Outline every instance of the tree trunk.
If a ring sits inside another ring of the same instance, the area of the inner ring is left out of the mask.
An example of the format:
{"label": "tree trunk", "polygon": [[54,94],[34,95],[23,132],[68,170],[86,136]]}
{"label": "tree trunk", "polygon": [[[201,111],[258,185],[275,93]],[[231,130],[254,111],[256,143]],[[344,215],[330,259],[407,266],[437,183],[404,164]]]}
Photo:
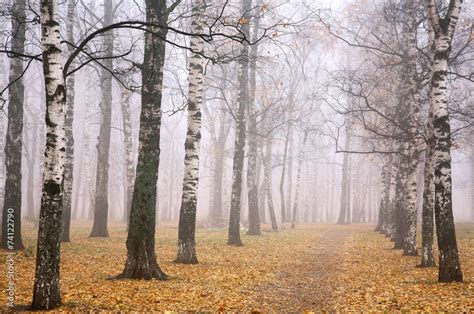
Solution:
{"label": "tree trunk", "polygon": [[[73,124],[74,109],[75,87],[75,78],[74,74],[70,74],[66,81],[67,86],[66,107],[66,120],[65,129],[67,142],[66,149],[66,156],[64,172],[64,185],[63,208],[62,236],[61,240],[64,242],[70,242],[70,230],[72,203],[73,172],[74,168],[74,147]],[[67,39],[70,43],[74,43],[74,22],[76,5],[74,0],[68,0],[67,17]],[[70,55],[75,49],[72,45],[68,45],[68,51]],[[73,66],[70,70],[74,70]]]}
{"label": "tree trunk", "polygon": [[[471,190],[471,221],[474,221],[474,144],[471,148]],[[471,136],[474,138],[474,130]]]}
{"label": "tree trunk", "polygon": [[264,161],[264,179],[266,187],[267,193],[267,199],[270,216],[272,228],[273,231],[278,231],[278,228],[276,218],[273,201],[272,190],[272,164],[271,166],[272,160],[272,139],[267,137],[266,142],[266,155]]}
{"label": "tree trunk", "polygon": [[[140,144],[134,189],[133,193],[128,234],[126,243],[127,249],[127,258],[123,273],[117,278],[148,279],[156,278],[164,281],[169,277],[161,270],[156,260],[155,247],[156,188],[159,164],[162,90],[163,82],[163,69],[165,57],[165,41],[167,33],[166,28],[159,28],[152,26],[148,26],[149,30],[160,35],[155,35],[149,32],[145,33],[144,61],[142,67],[142,106],[141,110],[139,140]],[[166,25],[169,13],[164,0],[156,1],[146,0],[146,22],[155,24]]]}
{"label": "tree trunk", "polygon": [[348,170],[347,189],[346,218],[346,223],[349,224],[352,222],[352,205],[351,201],[352,189],[352,180],[351,175],[352,177],[351,166],[351,159],[349,155],[348,166]]}
{"label": "tree trunk", "polygon": [[134,159],[133,140],[130,103],[131,93],[128,89],[122,88],[121,96],[122,102],[121,106],[122,110],[123,129],[124,141],[124,150],[125,178],[124,191],[125,189],[124,198],[124,216],[123,218],[128,227],[130,210],[132,200],[135,172]]}
{"label": "tree trunk", "polygon": [[71,220],[79,219],[80,207],[83,203],[84,205],[83,200],[86,199],[85,192],[85,191],[82,186],[83,164],[82,166],[84,154],[81,154],[79,162],[75,163],[79,169],[75,171],[78,175],[77,179],[75,182],[75,190],[72,194],[74,195],[71,216]]}
{"label": "tree trunk", "polygon": [[[83,152],[84,168],[86,180],[86,188],[85,190],[86,194],[84,204],[84,218],[91,219],[94,211],[94,207],[95,203],[93,200],[93,196],[95,193],[95,187],[93,181],[93,175],[91,162],[90,137],[90,108],[91,106],[90,93],[87,93],[85,97],[85,107],[83,139]],[[86,81],[87,87],[91,86],[91,79],[89,76]]]}
{"label": "tree trunk", "polygon": [[[203,99],[203,58],[200,54],[204,53],[204,42],[202,38],[198,37],[191,37],[190,46],[197,53],[192,53],[189,65],[189,78],[188,101],[187,108],[188,114],[187,121],[188,125],[185,146],[184,175],[183,182],[182,198],[180,212],[178,236],[178,254],[175,262],[187,264],[198,264],[195,248],[195,230],[199,175],[199,162],[201,131],[201,110]],[[205,9],[203,0],[193,0],[191,28],[193,33],[203,33],[202,15]]]}
{"label": "tree trunk", "polygon": [[[27,158],[26,158],[28,166],[27,191],[27,200],[26,209],[27,207],[26,219],[30,221],[35,222],[35,184],[36,175],[35,177],[36,169],[36,158],[38,154],[37,149],[38,137],[39,129],[36,121],[33,121],[31,130],[32,134],[31,143],[30,141],[31,148],[29,149]],[[34,116],[32,119],[36,119]]]}
{"label": "tree trunk", "polygon": [[60,241],[62,217],[63,193],[63,181],[66,144],[65,124],[66,112],[66,91],[61,62],[62,58],[58,5],[56,0],[40,1],[40,14],[42,30],[41,40],[43,48],[42,56],[44,77],[46,84],[46,119],[47,131],[41,207],[39,221],[35,276],[33,294],[32,308],[36,310],[49,310],[58,306],[61,302],[59,275],[60,267]]}
{"label": "tree trunk", "polygon": [[[222,196],[224,163],[225,153],[225,148],[230,128],[227,122],[226,113],[224,110],[220,110],[219,121],[219,128],[217,132],[213,123],[214,119],[210,119],[211,134],[214,162],[213,164],[214,168],[212,174],[212,190],[209,191],[213,194],[210,198],[210,203],[209,220],[212,227],[220,228],[224,227],[223,216],[223,207]],[[205,111],[207,116],[211,117],[211,114],[206,106],[202,106],[203,110]]]}
{"label": "tree trunk", "polygon": [[399,156],[393,156],[391,162],[389,182],[389,194],[387,206],[386,219],[385,233],[386,237],[393,238],[395,231],[395,212],[396,204],[397,180],[397,176],[399,169]]}
{"label": "tree trunk", "polygon": [[[243,42],[241,53],[241,59],[239,63],[239,80],[238,109],[236,117],[236,130],[235,147],[233,163],[232,191],[231,200],[231,205],[229,223],[228,244],[239,246],[243,245],[240,236],[240,217],[241,205],[242,183],[243,167],[245,151],[246,120],[245,116],[246,108],[249,98],[248,84],[249,56],[249,47],[248,42]],[[248,21],[251,10],[252,0],[242,0],[242,19]],[[242,24],[241,30],[248,39],[250,31],[248,22]]]}
{"label": "tree trunk", "polygon": [[[24,97],[24,84],[22,76],[23,70],[23,59],[18,57],[10,59],[9,81],[10,83],[9,91],[8,114],[8,121],[5,150],[5,187],[2,220],[2,239],[0,247],[5,249],[14,250],[20,250],[24,248],[21,236],[21,206],[22,192],[21,188],[22,176],[21,168],[22,152],[23,115]],[[25,53],[25,27],[26,23],[25,4],[25,0],[14,0],[11,10],[12,35],[11,38],[11,49],[20,54]]]}
{"label": "tree trunk", "polygon": [[[434,226],[434,198],[435,194],[434,175],[434,153],[433,155],[434,146],[433,131],[434,133],[433,122],[433,109],[431,101],[429,104],[429,113],[426,125],[426,134],[427,138],[425,154],[424,173],[423,172],[424,180],[422,210],[422,251],[420,267],[435,267],[433,230]],[[429,44],[432,48],[434,41],[434,30],[430,27],[428,31]],[[428,55],[431,63],[434,61],[434,52],[431,48]]]}
{"label": "tree trunk", "polygon": [[355,176],[355,180],[354,195],[352,195],[352,202],[353,206],[352,221],[354,223],[360,223],[361,221],[361,195],[363,190],[361,184],[362,186],[362,182],[360,181],[359,172],[360,165],[356,166]]}
{"label": "tree trunk", "polygon": [[391,238],[394,242],[394,249],[403,249],[404,245],[404,236],[406,225],[405,218],[406,200],[406,196],[407,162],[405,156],[400,156],[399,160],[397,176],[396,177],[396,186],[394,204],[394,219],[393,221],[394,231]]}
{"label": "tree trunk", "polygon": [[380,231],[378,232],[384,233],[386,224],[386,219],[389,194],[390,184],[389,184],[391,168],[391,156],[384,156],[383,164],[382,168],[380,188],[381,192],[380,191],[381,196],[380,200],[379,209],[378,222],[375,231]]}
{"label": "tree trunk", "polygon": [[[2,215],[0,215],[0,224],[1,224],[3,216],[4,193],[5,173],[5,163],[4,165],[5,157],[4,147],[5,143],[4,141],[5,133],[5,126],[6,126],[5,122],[6,116],[0,113],[0,207],[2,210]],[[0,73],[5,73],[6,71],[5,69],[4,58],[0,56]],[[0,76],[0,84],[3,86],[7,84],[6,80],[2,79],[5,77]],[[2,234],[0,234],[0,241]],[[0,229],[0,233],[2,231],[1,228]]]}
{"label": "tree trunk", "polygon": [[372,199],[373,195],[373,188],[372,190],[373,182],[373,178],[371,174],[368,179],[367,190],[367,199],[366,214],[367,212],[366,221],[368,223],[372,223],[376,220],[374,219],[375,213]]}
{"label": "tree trunk", "polygon": [[335,182],[336,172],[335,174],[335,169],[336,168],[332,167],[331,172],[330,189],[331,189],[330,193],[329,212],[328,223],[332,222],[334,218],[334,207],[335,191],[336,186]]}
{"label": "tree trunk", "polygon": [[[346,217],[350,217],[350,202],[347,201],[350,200],[350,191],[349,168],[349,153],[343,153],[342,176],[341,198],[340,205],[340,211],[339,218],[337,223],[342,224],[351,223]],[[349,150],[351,145],[351,135],[349,129],[346,134],[347,138],[346,139],[345,150]]]}
{"label": "tree trunk", "polygon": [[295,194],[293,208],[292,219],[291,228],[294,229],[295,227],[298,210],[299,193],[300,193],[301,178],[302,166],[304,158],[304,153],[306,142],[308,137],[308,133],[307,130],[304,134],[303,142],[299,152],[297,170],[296,185],[295,190]]}
{"label": "tree trunk", "polygon": [[291,123],[288,128],[288,132],[289,150],[290,155],[288,159],[288,180],[287,187],[288,185],[286,209],[287,211],[286,213],[287,221],[290,222],[292,221],[292,203],[293,175],[293,156],[294,148],[293,129]]}
{"label": "tree trunk", "polygon": [[169,173],[170,171],[169,180],[168,203],[168,212],[167,217],[168,221],[172,221],[173,219],[173,214],[174,210],[173,206],[174,204],[173,200],[174,192],[174,174],[175,170],[174,159],[175,152],[174,151],[174,142],[172,142],[169,157],[169,162],[170,166]]}
{"label": "tree trunk", "polygon": [[[435,266],[433,242],[433,235],[434,215],[433,211],[434,207],[434,193],[435,195],[434,176],[433,144],[432,135],[428,135],[428,140],[427,147],[425,152],[424,179],[423,205],[422,210],[422,255],[420,267],[430,267]],[[428,119],[427,129],[429,133],[433,126],[432,121],[432,112],[430,112],[430,116]]]}
{"label": "tree trunk", "polygon": [[318,194],[318,164],[314,163],[312,171],[309,171],[308,178],[308,179],[313,181],[309,184],[308,189],[308,196],[311,195],[310,201],[311,211],[311,222],[314,223],[318,222],[318,217],[320,213],[320,209],[319,207],[321,202],[320,201]]}
{"label": "tree trunk", "polygon": [[258,166],[257,168],[259,180],[259,187],[258,191],[259,195],[259,213],[260,221],[261,223],[265,223],[267,222],[266,217],[266,193],[267,191],[265,182],[264,177],[264,165],[263,167],[264,162],[262,156],[258,161]]}
{"label": "tree trunk", "polygon": [[[101,69],[101,88],[102,92],[101,99],[101,120],[97,146],[96,185],[95,193],[94,222],[90,237],[109,237],[107,227],[109,206],[108,197],[109,155],[110,150],[111,134],[112,106],[112,77],[109,71],[113,70],[113,54],[114,36],[112,30],[103,34],[103,43],[107,58],[103,60],[104,68]],[[104,5],[104,20],[103,27],[107,26],[113,23],[113,5],[112,0],[105,0]]]}
{"label": "tree trunk", "polygon": [[215,162],[214,168],[213,183],[214,192],[213,203],[213,207],[211,210],[212,214],[211,221],[211,226],[220,228],[224,226],[223,217],[223,204],[222,197],[223,189],[222,191],[223,180],[224,164],[225,152],[224,154],[225,146],[225,140],[222,147],[220,144],[216,149]]}
{"label": "tree trunk", "polygon": [[286,168],[288,154],[289,138],[290,133],[289,131],[290,125],[289,125],[287,133],[285,139],[284,151],[282,165],[282,171],[280,181],[280,187],[279,185],[281,204],[281,211],[282,223],[286,223],[287,222],[286,211],[284,183],[285,180]]}
{"label": "tree trunk", "polygon": [[434,60],[431,66],[432,76],[430,90],[430,101],[433,109],[434,143],[434,170],[435,192],[435,212],[439,257],[439,273],[438,280],[442,282],[463,281],[463,276],[460,267],[452,208],[451,148],[451,134],[448,107],[447,85],[448,81],[448,60],[451,50],[451,44],[455,29],[461,10],[462,0],[451,0],[448,11],[445,17],[441,19],[436,9],[435,0],[425,0],[427,8],[429,21],[435,32],[434,47]]}
{"label": "tree trunk", "polygon": [[[257,54],[259,45],[255,44],[250,49],[250,59],[251,59],[249,75],[249,101],[248,114],[249,118],[248,127],[248,163],[247,174],[249,217],[249,228],[247,232],[248,235],[260,235],[261,233],[258,198],[258,168],[257,164],[258,160],[257,118],[257,114],[255,106],[256,78]],[[254,18],[253,35],[253,41],[258,40],[258,32],[259,18],[258,16]]]}
{"label": "tree trunk", "polygon": [[416,240],[417,214],[416,204],[417,194],[417,169],[418,153],[417,149],[410,150],[412,153],[408,162],[406,189],[406,211],[404,224],[405,226],[405,231],[403,235],[403,245],[404,255],[411,256],[418,256],[418,252]]}
{"label": "tree trunk", "polygon": [[416,58],[417,50],[416,44],[417,38],[416,33],[418,25],[417,16],[417,7],[418,3],[414,0],[406,0],[406,10],[408,16],[407,23],[404,24],[403,30],[406,49],[406,57],[405,68],[402,75],[403,86],[403,102],[408,111],[408,120],[406,115],[402,118],[409,123],[408,127],[409,131],[407,168],[406,191],[405,227],[403,248],[404,255],[413,256],[418,256],[418,251],[416,241],[417,213],[416,203],[417,199],[417,173],[419,157],[419,151],[420,141],[417,134],[420,106],[420,99],[417,74],[417,62]]}

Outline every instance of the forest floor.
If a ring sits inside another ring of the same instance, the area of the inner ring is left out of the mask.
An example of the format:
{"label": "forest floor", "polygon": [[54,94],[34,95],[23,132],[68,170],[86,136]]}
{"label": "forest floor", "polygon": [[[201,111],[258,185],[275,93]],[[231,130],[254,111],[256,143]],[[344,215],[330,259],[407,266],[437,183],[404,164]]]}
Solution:
{"label": "forest floor", "polygon": [[[243,235],[244,247],[232,247],[226,245],[227,230],[198,230],[197,235],[199,265],[183,265],[175,263],[177,228],[169,225],[158,225],[156,240],[157,257],[161,267],[170,277],[170,281],[109,280],[123,270],[126,254],[125,243],[126,233],[124,225],[113,225],[109,227],[110,238],[87,238],[91,227],[85,223],[74,223],[72,230],[72,242],[61,245],[61,285],[63,305],[58,309],[64,311],[98,310],[219,311],[304,311],[325,310],[346,311],[405,310],[442,311],[474,311],[474,225],[461,224],[456,227],[465,283],[437,284],[437,268],[415,268],[420,258],[402,256],[402,251],[392,250],[392,242],[373,231],[374,225],[298,225],[296,230],[283,229],[276,233],[270,232],[267,225],[261,237]],[[35,256],[35,231],[32,225],[25,224],[23,234],[26,249],[16,255],[15,264],[16,286],[16,303],[19,309],[26,310],[32,296]],[[6,251],[0,251],[0,296],[0,311],[6,310]]]}

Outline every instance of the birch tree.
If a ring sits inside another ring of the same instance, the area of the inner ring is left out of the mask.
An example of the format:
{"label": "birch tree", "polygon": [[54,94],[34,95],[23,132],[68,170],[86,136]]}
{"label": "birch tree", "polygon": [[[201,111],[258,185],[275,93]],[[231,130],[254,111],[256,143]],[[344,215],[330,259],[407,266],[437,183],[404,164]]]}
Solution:
{"label": "birch tree", "polygon": [[441,16],[434,0],[425,0],[426,8],[429,22],[434,32],[434,40],[433,44],[434,58],[431,67],[432,75],[430,89],[430,100],[433,111],[434,168],[435,199],[434,204],[439,256],[439,270],[438,281],[443,282],[462,281],[463,277],[460,266],[455,230],[452,207],[451,149],[451,132],[448,108],[447,84],[448,80],[448,60],[451,50],[451,44],[462,7],[463,0],[450,0],[446,14]]}
{"label": "birch tree", "polygon": [[66,87],[63,75],[62,58],[58,5],[57,0],[41,0],[40,5],[41,37],[43,62],[43,71],[46,84],[46,123],[47,129],[43,181],[41,205],[38,233],[35,276],[33,294],[32,308],[36,310],[48,310],[57,307],[61,302],[59,275],[60,257],[60,240],[62,217],[64,168],[66,155],[65,151],[67,143],[65,130],[66,106]]}
{"label": "birch tree", "polygon": [[[337,224],[343,224],[350,223],[350,177],[349,173],[350,163],[350,157],[348,152],[343,152],[342,175],[341,197],[340,204],[340,211],[338,220]],[[349,125],[347,128],[346,136],[345,151],[349,150],[351,146],[352,134],[351,136],[352,121],[349,121]]]}
{"label": "birch tree", "polygon": [[[72,205],[73,169],[74,171],[74,145],[73,126],[74,110],[75,88],[75,76],[73,72],[66,80],[67,88],[66,106],[67,104],[65,129],[67,142],[66,149],[66,156],[64,172],[64,186],[63,209],[62,242],[70,242],[70,229]],[[76,4],[76,0],[68,0],[67,15],[67,23],[66,32],[67,40],[71,43],[68,47],[68,51],[71,55],[74,50],[74,46],[71,44],[75,43],[74,38],[74,23]],[[74,70],[73,64],[70,70]]]}
{"label": "birch tree", "polygon": [[[223,179],[225,159],[225,151],[227,139],[230,132],[230,119],[228,119],[224,110],[220,108],[218,131],[211,119],[210,124],[214,164],[212,176],[212,183],[213,189],[211,206],[209,216],[211,226],[220,228],[224,226],[223,219],[223,202],[222,198],[223,190]],[[207,107],[208,106],[203,106],[204,111],[209,118],[211,114]],[[220,89],[221,93],[223,93],[225,89]]]}
{"label": "birch tree", "polygon": [[265,156],[262,156],[263,165],[264,169],[264,180],[267,192],[267,201],[270,215],[270,219],[272,228],[272,231],[278,231],[278,229],[273,201],[272,184],[273,186],[272,179],[272,139],[269,133],[265,141]]}
{"label": "birch tree", "polygon": [[[182,196],[179,221],[178,238],[178,255],[175,262],[187,264],[194,264],[198,263],[195,247],[195,233],[196,215],[198,191],[199,169],[199,161],[201,134],[201,110],[203,99],[203,65],[204,42],[201,37],[191,37],[190,44],[190,48],[194,51],[191,55],[188,72],[189,80],[187,111],[188,111],[187,124],[188,124],[185,145],[185,158],[184,162],[185,168],[184,172]],[[191,28],[193,33],[202,33],[203,29],[202,13],[205,5],[203,0],[193,0]]]}
{"label": "birch tree", "polygon": [[38,149],[38,137],[39,129],[37,120],[40,120],[40,115],[35,115],[25,106],[31,118],[31,135],[28,147],[25,147],[25,155],[26,163],[28,168],[27,187],[27,193],[26,212],[25,219],[35,223],[35,195],[36,167],[36,159],[40,152],[39,152],[42,148]]}
{"label": "birch tree", "polygon": [[[435,266],[433,230],[434,224],[434,198],[435,194],[434,177],[434,141],[433,134],[434,130],[433,123],[433,110],[432,103],[430,100],[429,105],[429,111],[426,126],[426,144],[424,170],[423,174],[424,176],[422,215],[422,250],[420,267],[430,267]],[[429,43],[428,44],[429,48],[428,55],[430,65],[434,59],[433,43],[434,39],[434,32],[431,26],[428,30]]]}
{"label": "birch tree", "polygon": [[[258,151],[257,126],[257,120],[256,99],[255,95],[256,91],[256,73],[257,61],[258,45],[254,44],[250,49],[250,60],[249,85],[248,125],[248,163],[247,174],[248,198],[249,214],[248,212],[249,228],[246,234],[253,235],[260,235],[261,233],[258,196]],[[259,15],[254,17],[253,34],[252,36],[254,41],[257,39],[258,35]]]}
{"label": "birch tree", "polygon": [[297,216],[298,212],[300,192],[302,167],[304,159],[304,153],[307,140],[308,136],[308,132],[306,131],[305,131],[302,144],[298,157],[296,183],[294,201],[293,206],[293,210],[291,224],[291,228],[294,229],[297,221]]}
{"label": "birch tree", "polygon": [[381,198],[380,196],[379,212],[377,226],[374,230],[382,233],[384,232],[384,226],[386,223],[387,208],[389,195],[389,188],[390,172],[391,160],[390,156],[383,156],[383,162],[381,174],[380,190]]}
{"label": "birch tree", "polygon": [[125,191],[124,196],[124,220],[128,226],[129,220],[129,216],[133,192],[134,180],[135,176],[134,157],[133,143],[132,136],[132,129],[130,103],[130,99],[132,95],[129,89],[122,86],[121,93],[122,105],[121,103],[122,115],[122,119],[124,142],[124,163],[125,167],[124,186]]}
{"label": "birch tree", "polygon": [[[243,167],[245,151],[246,123],[246,105],[248,101],[248,76],[249,64],[248,60],[249,54],[249,45],[247,41],[242,44],[240,61],[239,62],[239,81],[238,110],[236,116],[236,132],[234,153],[233,168],[231,202],[228,236],[228,245],[243,246],[240,236],[240,222],[241,200],[242,187]],[[242,27],[242,32],[246,38],[249,38],[249,24],[252,0],[242,0],[242,16],[241,21]]]}
{"label": "birch tree", "polygon": [[429,130],[433,130],[433,122],[432,110],[430,110],[427,126],[428,138],[425,154],[424,177],[424,182],[422,216],[422,250],[420,267],[428,267],[435,266],[433,242],[434,204],[435,187],[434,184],[434,169],[432,132]]}
{"label": "birch tree", "polygon": [[162,271],[157,262],[155,250],[156,192],[156,185],[158,177],[161,118],[162,91],[163,85],[163,69],[165,58],[165,42],[168,28],[164,27],[157,27],[156,25],[167,26],[169,13],[179,4],[179,0],[168,8],[165,0],[154,1],[146,0],[145,5],[146,22],[150,24],[145,33],[145,42],[143,62],[140,66],[142,79],[141,98],[142,105],[140,114],[139,151],[134,188],[130,213],[128,233],[126,242],[127,254],[124,270],[117,278],[150,279],[154,278],[162,280],[168,279],[167,275]]}
{"label": "birch tree", "polygon": [[279,187],[280,197],[280,201],[281,215],[282,223],[286,223],[287,222],[285,198],[285,185],[284,187],[285,180],[286,170],[288,158],[288,150],[289,142],[290,130],[290,126],[291,124],[289,122],[287,131],[285,133],[282,164],[282,171],[280,179]]}
{"label": "birch tree", "polygon": [[413,0],[406,0],[404,10],[407,15],[407,20],[403,27],[404,43],[404,55],[405,59],[402,77],[402,90],[403,94],[402,101],[407,108],[409,118],[402,117],[408,124],[409,137],[408,140],[408,150],[406,188],[406,211],[404,224],[406,229],[403,235],[403,245],[404,255],[414,256],[418,255],[416,240],[417,214],[416,208],[417,190],[417,168],[419,159],[421,142],[417,134],[420,106],[420,97],[419,92],[416,55],[417,49],[416,44],[417,38],[416,34],[418,23],[416,18],[417,14],[417,2]]}
{"label": "birch tree", "polygon": [[[100,105],[101,109],[101,120],[97,148],[96,180],[94,214],[94,222],[90,237],[108,237],[108,231],[107,227],[109,204],[108,197],[109,157],[111,137],[112,109],[112,77],[110,72],[113,67],[114,34],[111,30],[103,34],[103,47],[105,55],[101,69],[101,101]],[[112,0],[104,0],[104,6],[103,27],[107,27],[113,23],[113,4]]]}

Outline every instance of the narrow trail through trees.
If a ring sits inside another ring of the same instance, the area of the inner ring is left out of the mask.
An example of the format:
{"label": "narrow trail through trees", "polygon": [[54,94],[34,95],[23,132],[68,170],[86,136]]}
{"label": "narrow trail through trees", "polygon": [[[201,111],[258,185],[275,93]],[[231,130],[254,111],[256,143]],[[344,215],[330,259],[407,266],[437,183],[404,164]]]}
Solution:
{"label": "narrow trail through trees", "polygon": [[291,311],[318,310],[325,309],[327,302],[331,299],[333,291],[340,285],[345,283],[337,282],[338,274],[343,270],[339,268],[340,262],[346,250],[346,244],[349,238],[354,236],[358,230],[353,228],[347,229],[334,227],[325,231],[320,238],[316,238],[303,254],[300,258],[288,260],[285,268],[277,272],[278,283],[272,283],[256,286],[253,298],[256,301],[260,300],[264,308],[271,308],[277,311]]}

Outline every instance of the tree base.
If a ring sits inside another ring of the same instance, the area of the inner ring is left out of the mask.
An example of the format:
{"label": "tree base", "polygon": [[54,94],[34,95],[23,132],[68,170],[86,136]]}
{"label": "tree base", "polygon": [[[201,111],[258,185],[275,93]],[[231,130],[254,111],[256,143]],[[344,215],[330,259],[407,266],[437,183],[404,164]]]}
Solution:
{"label": "tree base", "polygon": [[41,284],[43,285],[35,285],[35,290],[33,294],[33,300],[31,306],[31,310],[51,310],[56,308],[61,305],[61,299],[58,285]]}
{"label": "tree base", "polygon": [[440,282],[447,282],[445,283],[454,282],[463,282],[463,276],[461,271],[460,266],[458,261],[450,260],[452,261],[446,260],[445,259],[444,264],[440,262],[438,280]]}
{"label": "tree base", "polygon": [[460,272],[453,271],[455,272],[448,272],[450,273],[443,272],[445,273],[440,273],[438,278],[438,282],[444,282],[448,283],[453,282],[463,282],[463,276],[461,272],[459,271]]}
{"label": "tree base", "polygon": [[432,244],[426,244],[422,246],[422,254],[421,263],[416,267],[424,268],[433,267],[435,266],[435,262],[433,248]]}
{"label": "tree base", "polygon": [[261,234],[261,230],[253,230],[249,229],[246,234],[247,235],[256,236],[260,236]]}
{"label": "tree base", "polygon": [[238,246],[243,246],[243,244],[241,240],[239,239],[229,239],[227,243],[227,245]]}
{"label": "tree base", "polygon": [[396,250],[403,250],[403,245],[402,245],[398,243],[396,243],[398,242],[394,240],[393,242],[395,242],[394,245],[393,249]]}
{"label": "tree base", "polygon": [[409,248],[404,248],[404,252],[403,255],[406,256],[419,256],[418,251],[416,247],[414,247]]}
{"label": "tree base", "polygon": [[423,261],[415,267],[420,268],[429,268],[434,267],[436,266],[434,261]]}
{"label": "tree base", "polygon": [[156,257],[154,253],[151,248],[148,250],[142,250],[145,248],[141,248],[141,249],[130,252],[130,248],[128,253],[124,271],[115,278],[118,279],[140,279],[149,280],[153,279],[164,280],[168,280],[169,278],[167,274],[163,272],[156,261]]}
{"label": "tree base", "polygon": [[105,238],[109,237],[108,231],[106,230],[92,230],[91,234],[89,236],[90,238],[99,237]]}
{"label": "tree base", "polygon": [[157,269],[151,269],[147,270],[141,269],[125,269],[124,272],[119,275],[116,276],[115,279],[135,279],[140,280],[138,279],[149,280],[156,279],[160,280],[165,281],[169,279],[169,276],[165,273],[157,266]]}
{"label": "tree base", "polygon": [[175,263],[188,264],[198,264],[198,260],[196,254],[195,247],[195,243],[189,243],[184,242],[179,245],[177,259],[176,257]]}

